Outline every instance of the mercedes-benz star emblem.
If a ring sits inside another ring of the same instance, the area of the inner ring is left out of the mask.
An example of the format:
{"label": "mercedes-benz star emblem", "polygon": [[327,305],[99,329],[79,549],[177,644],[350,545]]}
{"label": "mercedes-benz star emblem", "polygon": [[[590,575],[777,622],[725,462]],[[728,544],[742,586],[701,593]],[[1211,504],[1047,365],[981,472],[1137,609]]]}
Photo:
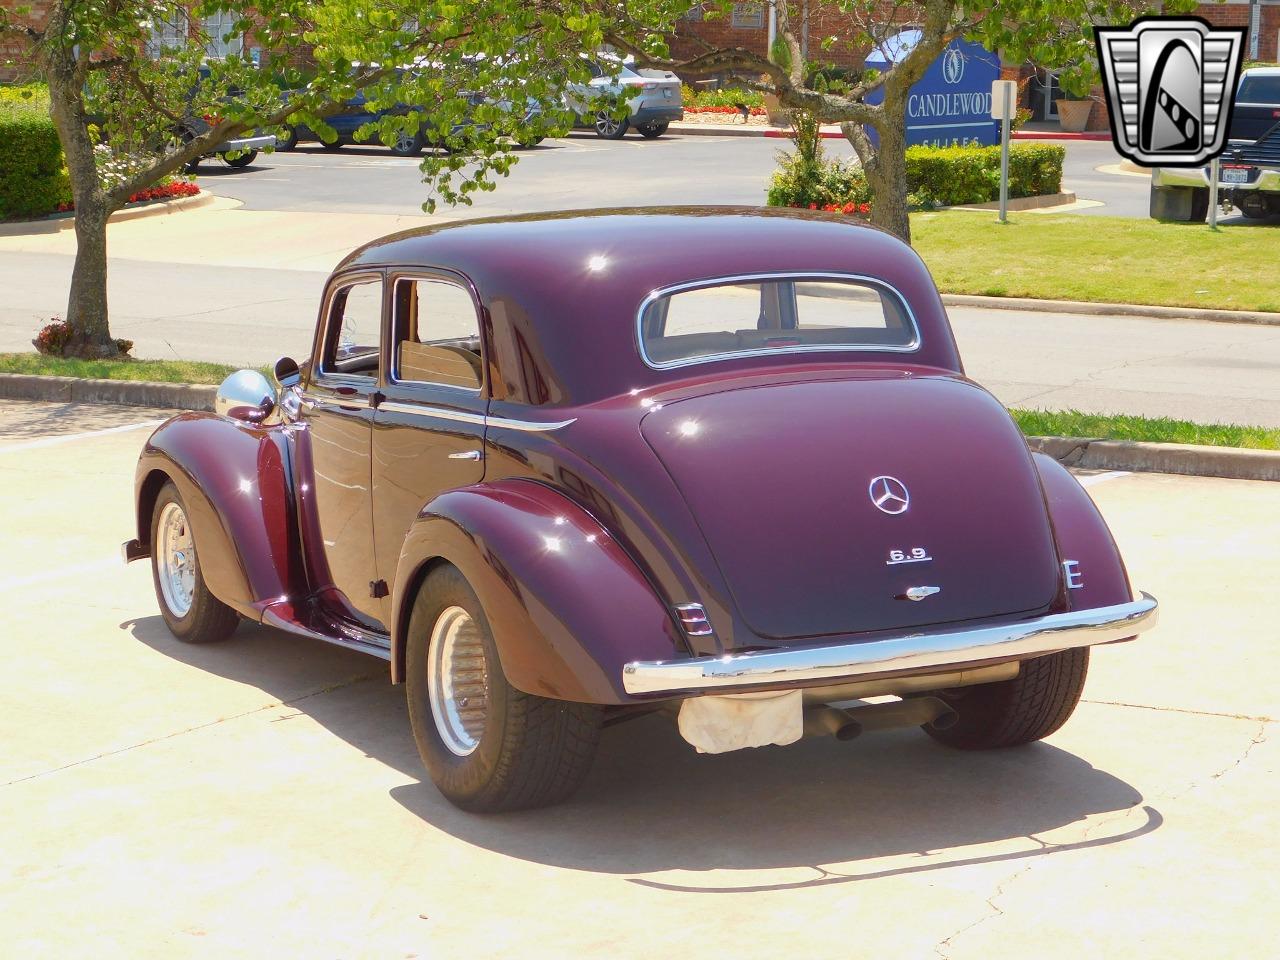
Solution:
{"label": "mercedes-benz star emblem", "polygon": [[868,490],[872,502],[878,509],[887,514],[894,515],[901,514],[907,510],[910,502],[910,495],[904,484],[899,480],[891,476],[881,475],[871,480]]}

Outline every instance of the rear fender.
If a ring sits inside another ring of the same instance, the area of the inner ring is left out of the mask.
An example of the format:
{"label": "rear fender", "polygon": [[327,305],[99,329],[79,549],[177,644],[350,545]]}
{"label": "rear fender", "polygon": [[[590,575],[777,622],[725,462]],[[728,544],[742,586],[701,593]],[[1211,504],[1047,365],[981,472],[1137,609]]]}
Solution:
{"label": "rear fender", "polygon": [[1063,567],[1064,585],[1068,609],[1082,610],[1129,602],[1134,596],[1125,566],[1110,531],[1092,499],[1078,481],[1057,461],[1043,454],[1037,453],[1032,455],[1042,483]]}
{"label": "rear fender", "polygon": [[210,591],[219,599],[256,621],[267,604],[306,593],[306,581],[298,551],[288,442],[282,427],[256,427],[206,413],[188,413],[172,418],[154,432],[140,456],[136,478],[137,530],[142,555],[149,555],[152,516],[155,501],[166,480],[173,480],[185,505],[202,572]]}
{"label": "rear fender", "polygon": [[689,655],[670,612],[631,557],[589,513],[553,489],[529,480],[511,479],[459,489],[439,496],[424,508],[404,542],[395,579],[392,643],[393,681],[402,682],[409,618],[419,586],[434,565],[443,562],[456,566],[475,590],[489,622],[507,680],[521,691],[549,698],[600,704],[632,703],[622,687],[622,669],[625,662]]}

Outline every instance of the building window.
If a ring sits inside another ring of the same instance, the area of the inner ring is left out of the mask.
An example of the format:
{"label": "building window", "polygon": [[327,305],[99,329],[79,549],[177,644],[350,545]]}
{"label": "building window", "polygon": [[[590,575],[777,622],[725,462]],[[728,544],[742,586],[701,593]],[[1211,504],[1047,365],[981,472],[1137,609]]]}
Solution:
{"label": "building window", "polygon": [[221,59],[233,54],[239,54],[243,47],[243,36],[233,32],[238,18],[235,13],[224,11],[204,18],[203,25],[208,38],[206,46],[206,55],[211,58]]}
{"label": "building window", "polygon": [[764,25],[764,3],[734,3],[731,18],[731,27],[735,29],[762,29]]}
{"label": "building window", "polygon": [[185,48],[189,33],[189,23],[185,11],[177,10],[170,19],[158,19],[153,21],[151,36],[147,45],[147,54],[153,58],[161,56],[164,51]]}

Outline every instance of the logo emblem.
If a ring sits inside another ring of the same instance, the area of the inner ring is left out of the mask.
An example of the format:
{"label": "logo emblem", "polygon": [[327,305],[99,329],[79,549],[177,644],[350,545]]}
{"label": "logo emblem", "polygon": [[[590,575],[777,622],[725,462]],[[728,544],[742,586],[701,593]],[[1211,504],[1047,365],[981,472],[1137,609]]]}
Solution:
{"label": "logo emblem", "polygon": [[963,77],[965,66],[965,58],[963,52],[953,47],[949,47],[944,54],[942,64],[942,75],[946,83],[954,85],[960,82]]}
{"label": "logo emblem", "polygon": [[1225,147],[1235,89],[1241,65],[1245,28],[1214,28],[1199,18],[1143,17],[1127,27],[1094,27],[1115,146],[1119,153],[1143,166],[1198,166],[1221,154]]}
{"label": "logo emblem", "polygon": [[875,477],[870,483],[868,490],[871,501],[878,509],[887,514],[894,515],[901,514],[907,510],[910,502],[910,496],[908,490],[902,482],[891,476],[884,475]]}

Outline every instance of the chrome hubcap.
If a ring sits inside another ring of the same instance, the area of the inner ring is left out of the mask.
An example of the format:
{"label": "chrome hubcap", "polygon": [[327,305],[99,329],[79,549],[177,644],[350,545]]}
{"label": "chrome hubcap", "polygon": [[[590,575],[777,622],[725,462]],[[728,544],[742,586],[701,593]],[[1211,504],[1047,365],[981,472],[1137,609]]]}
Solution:
{"label": "chrome hubcap", "polygon": [[441,613],[433,628],[428,651],[428,689],[432,713],[438,731],[446,747],[457,756],[466,757],[476,749],[487,723],[488,691],[487,663],[478,625],[462,607],[451,606]]}
{"label": "chrome hubcap", "polygon": [[607,113],[602,113],[598,115],[596,125],[598,130],[605,134],[612,134],[616,132],[620,126],[620,122]]}
{"label": "chrome hubcap", "polygon": [[399,150],[404,151],[411,149],[414,143],[413,138],[406,134],[402,133],[397,137],[396,146]]}
{"label": "chrome hubcap", "polygon": [[184,511],[177,503],[169,502],[160,515],[157,547],[158,577],[165,605],[174,616],[180,619],[187,615],[192,606],[197,565],[194,544]]}

